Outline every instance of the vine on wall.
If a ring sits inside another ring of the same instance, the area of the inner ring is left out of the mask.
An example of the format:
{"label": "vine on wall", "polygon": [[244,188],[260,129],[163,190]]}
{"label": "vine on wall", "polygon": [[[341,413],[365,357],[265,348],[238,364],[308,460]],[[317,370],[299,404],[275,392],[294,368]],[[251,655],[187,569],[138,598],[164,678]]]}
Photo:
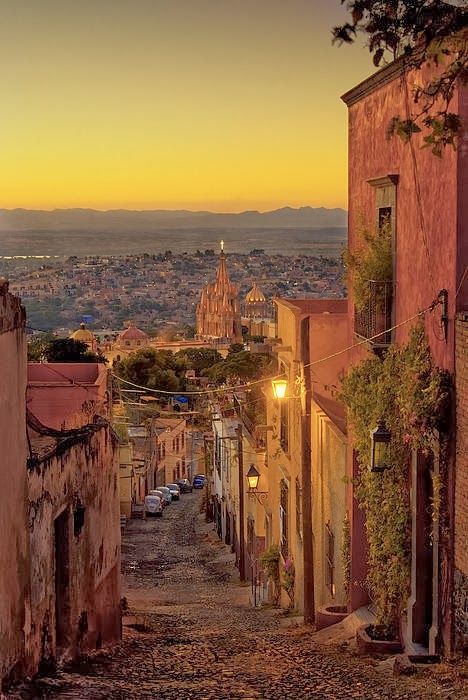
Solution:
{"label": "vine on wall", "polygon": [[[395,632],[407,597],[410,578],[410,516],[408,482],[408,473],[411,450],[416,449],[427,455],[432,451],[436,431],[444,427],[442,422],[446,416],[449,397],[447,374],[434,366],[424,332],[423,324],[419,323],[411,332],[410,339],[405,346],[392,345],[382,359],[376,356],[369,357],[351,370],[343,381],[342,398],[348,409],[348,415],[353,427],[354,443],[360,465],[360,472],[355,491],[359,503],[365,512],[369,552],[368,557],[369,571],[366,584],[377,611],[378,623]],[[378,423],[382,419],[391,433],[389,453],[391,467],[381,474],[369,471],[370,451],[370,432]]]}

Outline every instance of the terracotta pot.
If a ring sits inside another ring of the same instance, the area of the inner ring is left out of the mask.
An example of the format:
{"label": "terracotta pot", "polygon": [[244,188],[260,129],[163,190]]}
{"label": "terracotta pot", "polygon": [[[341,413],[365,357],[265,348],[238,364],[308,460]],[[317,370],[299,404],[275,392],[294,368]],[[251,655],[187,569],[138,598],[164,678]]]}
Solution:
{"label": "terracotta pot", "polygon": [[400,639],[384,640],[373,639],[367,632],[372,625],[366,624],[357,629],[356,636],[358,651],[363,654],[367,654],[376,655],[376,654],[389,655],[402,653],[403,649]]}
{"label": "terracotta pot", "polygon": [[340,622],[347,617],[348,613],[346,606],[325,605],[318,608],[316,614],[316,629],[319,630]]}

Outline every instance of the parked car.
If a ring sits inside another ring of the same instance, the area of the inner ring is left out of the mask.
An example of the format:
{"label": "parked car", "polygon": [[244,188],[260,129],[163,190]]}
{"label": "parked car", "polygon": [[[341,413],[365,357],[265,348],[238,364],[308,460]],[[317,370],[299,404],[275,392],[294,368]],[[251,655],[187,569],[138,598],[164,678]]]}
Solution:
{"label": "parked car", "polygon": [[165,499],[164,497],[164,493],[159,489],[153,489],[148,492],[148,495],[153,495],[157,496],[161,498],[163,508],[165,508],[167,504]]}
{"label": "parked car", "polygon": [[173,500],[179,500],[180,498],[180,490],[179,486],[175,483],[171,483],[166,485],[166,486],[170,491]]}
{"label": "parked car", "polygon": [[203,489],[205,484],[205,479],[198,476],[195,476],[192,483],[194,489]]}
{"label": "parked car", "polygon": [[165,486],[158,486],[157,490],[161,492],[162,492],[164,501],[165,501],[167,505],[171,503],[172,501],[172,496],[170,490]]}
{"label": "parked car", "polygon": [[201,479],[204,483],[206,480],[206,476],[203,474],[196,474],[194,478],[197,479]]}
{"label": "parked car", "polygon": [[163,513],[163,509],[162,502],[160,497],[156,495],[147,495],[144,502],[145,512],[145,516],[152,516],[161,517]]}
{"label": "parked car", "polygon": [[182,479],[176,480],[176,483],[180,488],[181,493],[186,493],[190,492],[191,493],[193,489],[192,485],[189,479],[183,478],[185,479]]}

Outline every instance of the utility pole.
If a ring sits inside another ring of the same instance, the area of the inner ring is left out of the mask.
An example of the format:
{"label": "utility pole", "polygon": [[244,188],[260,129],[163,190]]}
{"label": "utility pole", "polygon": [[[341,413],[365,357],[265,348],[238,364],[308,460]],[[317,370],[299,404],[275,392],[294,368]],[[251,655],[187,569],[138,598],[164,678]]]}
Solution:
{"label": "utility pole", "polygon": [[[315,624],[314,567],[312,504],[312,476],[311,453],[311,414],[312,386],[310,369],[306,368],[304,372],[304,383],[305,399],[302,408],[301,424],[302,444],[302,505],[303,545],[304,559],[303,563],[304,575],[304,624]],[[301,323],[301,358],[304,366],[310,363],[309,319],[305,318]]]}
{"label": "utility pole", "polygon": [[238,445],[238,463],[239,485],[239,575],[241,581],[245,581],[245,565],[244,542],[244,476],[243,453],[243,436],[242,423],[239,422],[238,426],[236,429]]}

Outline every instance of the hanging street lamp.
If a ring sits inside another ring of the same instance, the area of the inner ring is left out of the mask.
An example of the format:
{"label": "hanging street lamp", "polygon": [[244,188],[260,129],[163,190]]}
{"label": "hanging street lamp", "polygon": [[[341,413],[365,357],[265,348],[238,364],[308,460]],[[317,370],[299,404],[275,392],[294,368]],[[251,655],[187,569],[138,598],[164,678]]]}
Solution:
{"label": "hanging street lamp", "polygon": [[391,435],[390,431],[386,428],[384,421],[381,420],[375,428],[370,431],[371,443],[371,451],[370,472],[382,472],[391,467],[389,451],[390,445]]}
{"label": "hanging street lamp", "polygon": [[257,500],[258,502],[263,504],[268,498],[268,492],[258,491],[258,485],[260,474],[252,462],[246,476],[248,483],[249,488],[247,492],[250,500]]}
{"label": "hanging street lamp", "polygon": [[273,394],[276,399],[280,400],[286,398],[287,384],[287,379],[275,379],[277,380],[272,380],[272,384]]}

